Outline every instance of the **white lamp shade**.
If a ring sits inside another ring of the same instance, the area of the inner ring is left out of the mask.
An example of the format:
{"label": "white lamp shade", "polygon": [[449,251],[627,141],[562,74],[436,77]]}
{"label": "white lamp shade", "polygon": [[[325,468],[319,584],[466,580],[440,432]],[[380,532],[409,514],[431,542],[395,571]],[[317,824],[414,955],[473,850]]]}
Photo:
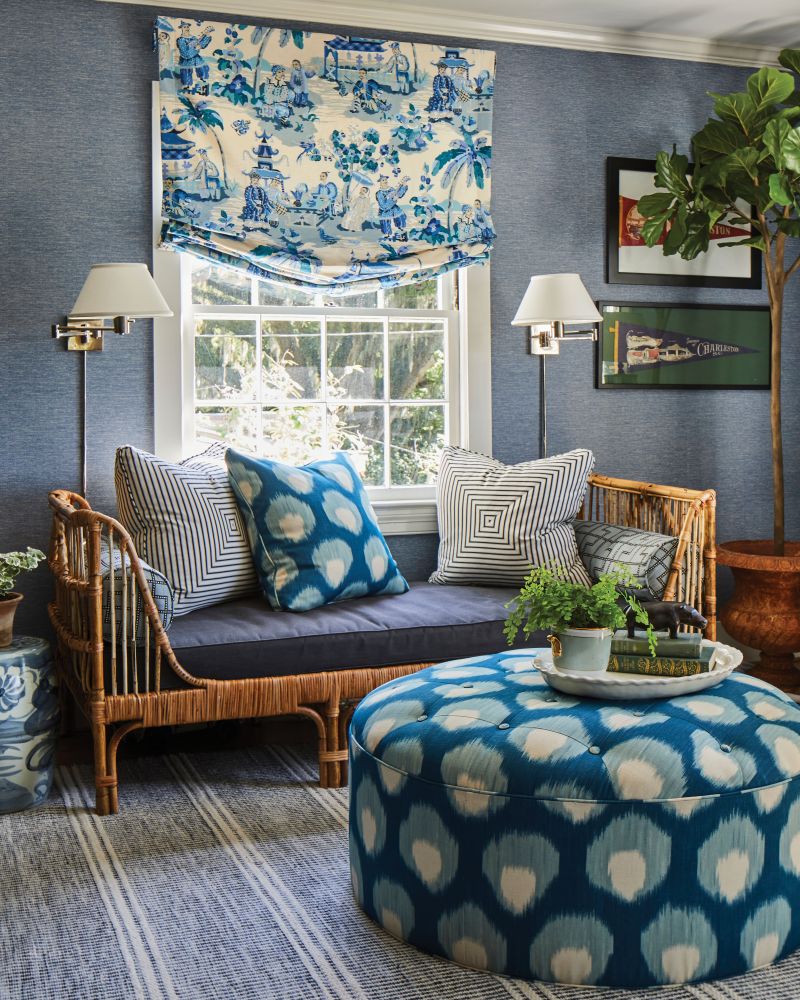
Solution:
{"label": "white lamp shade", "polygon": [[123,316],[133,318],[167,317],[173,314],[158,288],[146,265],[142,263],[103,263],[92,266],[79,295],[70,313],[71,317],[89,319]]}
{"label": "white lamp shade", "polygon": [[533,276],[511,325],[527,326],[557,322],[568,324],[601,322],[602,318],[577,272],[558,274]]}

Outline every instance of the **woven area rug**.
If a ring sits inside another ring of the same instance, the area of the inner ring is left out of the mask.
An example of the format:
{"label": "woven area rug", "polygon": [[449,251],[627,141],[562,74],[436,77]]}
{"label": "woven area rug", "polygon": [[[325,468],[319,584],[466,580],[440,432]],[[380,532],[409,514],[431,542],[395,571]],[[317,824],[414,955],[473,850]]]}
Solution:
{"label": "woven area rug", "polygon": [[312,753],[288,747],[259,748],[251,751],[147,758],[122,763],[121,815],[101,819],[92,814],[93,790],[89,768],[60,768],[51,801],[36,810],[0,817],[0,997],[24,1000],[129,1000],[133,998],[185,1000],[328,1000],[597,1000],[654,1000],[797,1000],[800,995],[800,952],[770,969],[712,984],[647,991],[605,991],[527,983],[469,971],[395,941],[365,918],[351,900],[347,851],[347,791],[317,789]]}

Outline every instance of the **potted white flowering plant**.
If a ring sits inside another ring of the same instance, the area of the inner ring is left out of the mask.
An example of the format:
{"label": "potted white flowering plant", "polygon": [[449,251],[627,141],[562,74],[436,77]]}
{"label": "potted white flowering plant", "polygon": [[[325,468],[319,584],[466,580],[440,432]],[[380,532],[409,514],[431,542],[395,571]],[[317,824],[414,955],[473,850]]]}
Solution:
{"label": "potted white flowering plant", "polygon": [[23,595],[13,590],[16,579],[21,573],[35,568],[45,557],[44,553],[39,550],[29,546],[25,552],[17,551],[0,554],[0,648],[8,647],[12,640],[14,615]]}

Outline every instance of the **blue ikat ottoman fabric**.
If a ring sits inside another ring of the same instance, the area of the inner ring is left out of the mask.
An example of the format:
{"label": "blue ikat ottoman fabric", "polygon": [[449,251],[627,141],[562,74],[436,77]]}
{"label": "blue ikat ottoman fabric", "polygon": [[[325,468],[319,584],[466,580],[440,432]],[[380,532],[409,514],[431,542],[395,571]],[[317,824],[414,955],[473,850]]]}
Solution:
{"label": "blue ikat ottoman fabric", "polygon": [[775,688],[739,673],[708,691],[668,700],[617,702],[573,698],[551,690],[533,667],[531,649],[440,664],[376,689],[361,702],[351,724],[350,854],[353,890],[359,906],[390,933],[421,948],[468,966],[521,978],[598,986],[645,987],[728,977],[772,962],[800,947],[800,708]]}
{"label": "blue ikat ottoman fabric", "polygon": [[356,468],[344,453],[296,467],[267,459],[259,459],[228,449],[225,456],[231,485],[246,526],[262,590],[273,608],[301,612],[327,604],[373,594],[400,594],[409,589],[378,526],[375,514]]}

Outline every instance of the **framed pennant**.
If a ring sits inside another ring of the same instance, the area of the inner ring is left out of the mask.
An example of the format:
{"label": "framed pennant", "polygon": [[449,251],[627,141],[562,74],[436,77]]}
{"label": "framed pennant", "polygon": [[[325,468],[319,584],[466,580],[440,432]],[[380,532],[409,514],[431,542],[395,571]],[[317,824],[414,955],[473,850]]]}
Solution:
{"label": "framed pennant", "polygon": [[683,388],[768,389],[770,385],[771,320],[768,308],[759,306],[729,306],[652,303],[624,303],[603,301],[597,304],[602,318],[597,346],[596,381],[597,388]]}
{"label": "framed pennant", "polygon": [[[660,244],[648,248],[640,234],[644,220],[638,211],[638,202],[644,195],[656,192],[654,178],[656,166],[654,160],[608,157],[607,162],[607,282],[614,284],[643,284],[760,289],[762,265],[760,250],[746,246],[724,246],[720,245],[750,235],[751,227],[721,221],[713,228],[708,251],[688,262],[677,255],[664,256]],[[737,202],[746,216],[750,210],[745,202]]]}

